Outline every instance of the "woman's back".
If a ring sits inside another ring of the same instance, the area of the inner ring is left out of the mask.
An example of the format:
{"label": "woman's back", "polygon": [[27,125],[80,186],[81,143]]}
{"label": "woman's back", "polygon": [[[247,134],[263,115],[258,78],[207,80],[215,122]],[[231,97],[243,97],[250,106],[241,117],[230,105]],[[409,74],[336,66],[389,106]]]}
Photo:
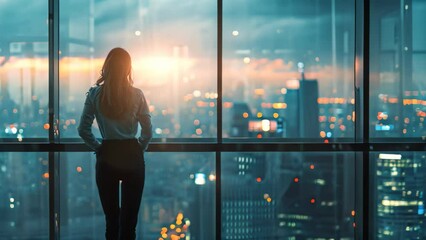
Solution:
{"label": "woman's back", "polygon": [[123,49],[119,48],[115,48],[108,54],[101,72],[101,76],[97,81],[95,86],[89,89],[78,129],[80,135],[87,145],[96,151],[100,146],[100,142],[97,141],[91,130],[92,124],[95,116],[102,136],[103,140],[122,139],[135,139],[138,128],[138,122],[141,126],[141,134],[138,140],[144,150],[147,148],[148,143],[152,137],[152,128],[148,105],[143,93],[141,90],[132,86],[133,82],[131,75],[131,64],[130,55]]}
{"label": "woman's back", "polygon": [[[100,95],[102,86],[95,86],[90,89],[87,96],[89,100],[94,106],[94,112],[101,134],[103,139],[130,139],[135,138],[138,128],[138,123],[140,122],[142,126],[146,120],[143,119],[149,115],[149,110],[143,93],[140,89],[132,88],[132,97],[130,102],[131,106],[131,111],[126,114],[123,114],[120,119],[112,119],[105,116],[102,112],[100,108]],[[145,126],[143,127],[149,128],[149,126]]]}

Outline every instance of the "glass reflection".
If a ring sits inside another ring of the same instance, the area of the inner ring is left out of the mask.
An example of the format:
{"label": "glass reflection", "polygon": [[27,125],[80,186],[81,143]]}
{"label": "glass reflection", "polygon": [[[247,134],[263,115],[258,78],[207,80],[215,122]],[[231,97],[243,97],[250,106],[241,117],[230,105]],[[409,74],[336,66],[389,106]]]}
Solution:
{"label": "glass reflection", "polygon": [[222,239],[355,239],[355,170],[355,153],[278,153],[269,152],[265,153],[222,153]]}
{"label": "glass reflection", "polygon": [[[184,234],[187,239],[214,239],[215,233],[215,180],[214,153],[146,153],[146,179],[137,229],[138,237],[144,239],[159,239],[164,234],[168,234],[169,238],[173,234],[180,236]],[[104,232],[104,217],[98,195],[95,179],[95,156],[91,153],[63,153],[61,157],[61,178],[61,239],[102,239]]]}

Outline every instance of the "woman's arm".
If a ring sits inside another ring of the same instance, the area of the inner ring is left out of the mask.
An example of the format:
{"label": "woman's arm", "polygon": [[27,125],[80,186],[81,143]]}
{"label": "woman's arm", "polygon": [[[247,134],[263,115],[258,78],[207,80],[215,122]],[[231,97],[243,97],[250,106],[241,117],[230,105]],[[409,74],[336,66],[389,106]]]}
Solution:
{"label": "woman's arm", "polygon": [[89,92],[86,97],[86,98],[83,110],[78,128],[78,132],[80,136],[89,147],[95,151],[97,151],[101,145],[99,141],[97,140],[92,132],[91,128],[95,117],[95,109],[94,104],[91,100],[90,97]]}
{"label": "woman's arm", "polygon": [[141,95],[139,101],[138,111],[137,116],[139,122],[141,126],[141,134],[139,138],[139,141],[143,150],[145,151],[148,147],[149,142],[152,138],[152,129],[151,118],[147,102],[142,91],[140,93]]}

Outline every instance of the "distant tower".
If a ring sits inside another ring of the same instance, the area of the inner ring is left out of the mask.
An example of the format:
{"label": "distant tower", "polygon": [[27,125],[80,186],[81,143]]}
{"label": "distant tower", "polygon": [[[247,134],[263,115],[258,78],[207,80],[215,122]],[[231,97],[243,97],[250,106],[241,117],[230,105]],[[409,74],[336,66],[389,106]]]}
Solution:
{"label": "distant tower", "polygon": [[251,114],[249,106],[245,103],[234,103],[230,114],[230,121],[228,121],[230,124],[230,136],[233,137],[248,137],[248,125]]}
{"label": "distant tower", "polygon": [[318,119],[319,113],[319,109],[317,100],[318,98],[318,84],[317,80],[311,80],[305,79],[304,72],[304,67],[303,63],[299,63],[298,65],[301,76],[301,80],[291,80],[287,81],[287,93],[285,96],[285,101],[287,104],[287,108],[285,113],[287,138],[319,138],[319,123]]}
{"label": "distant tower", "polygon": [[[176,67],[173,71],[172,86],[170,95],[173,102],[174,118],[174,124],[180,126],[181,124],[181,109],[183,95],[185,94],[185,89],[183,89],[183,78],[186,74],[186,70],[182,63],[188,58],[189,54],[188,46],[173,46],[173,57]],[[179,135],[181,133],[175,132]]]}
{"label": "distant tower", "polygon": [[309,138],[319,138],[319,123],[318,118],[319,114],[319,110],[317,101],[318,97],[318,84],[317,80],[308,80],[302,79],[300,82],[299,97],[298,101],[300,106],[299,108],[299,121],[300,127],[299,129],[300,137]]}
{"label": "distant tower", "polygon": [[241,101],[245,102],[249,102],[247,101],[246,92],[247,84],[245,82],[241,81],[239,82],[238,82],[235,88],[234,92],[234,96],[238,96]]}

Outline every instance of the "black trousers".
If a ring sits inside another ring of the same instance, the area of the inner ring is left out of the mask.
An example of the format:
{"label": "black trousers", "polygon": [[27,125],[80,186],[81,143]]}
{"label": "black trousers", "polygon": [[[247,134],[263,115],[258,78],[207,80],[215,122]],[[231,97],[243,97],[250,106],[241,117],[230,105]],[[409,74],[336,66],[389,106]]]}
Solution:
{"label": "black trousers", "polygon": [[[136,228],[145,179],[145,168],[143,152],[139,144],[136,139],[124,140],[104,140],[100,149],[96,154],[97,161],[96,164],[96,181],[103,210],[105,214],[106,224],[106,229],[105,236],[107,240],[130,240],[136,238]],[[121,207],[119,203],[119,185],[121,179]]]}

